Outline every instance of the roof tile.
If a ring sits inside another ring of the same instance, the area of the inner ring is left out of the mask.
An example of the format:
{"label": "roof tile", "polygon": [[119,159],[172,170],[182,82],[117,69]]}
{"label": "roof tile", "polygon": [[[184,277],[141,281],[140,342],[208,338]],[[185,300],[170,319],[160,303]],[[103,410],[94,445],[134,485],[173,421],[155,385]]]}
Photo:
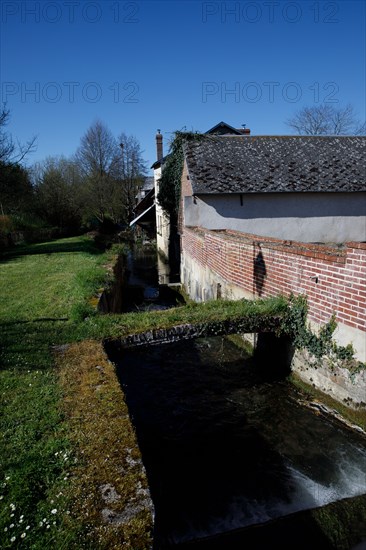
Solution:
{"label": "roof tile", "polygon": [[194,194],[221,193],[302,192],[353,192],[366,190],[366,136],[209,136],[203,140],[187,142],[184,147],[185,156]]}

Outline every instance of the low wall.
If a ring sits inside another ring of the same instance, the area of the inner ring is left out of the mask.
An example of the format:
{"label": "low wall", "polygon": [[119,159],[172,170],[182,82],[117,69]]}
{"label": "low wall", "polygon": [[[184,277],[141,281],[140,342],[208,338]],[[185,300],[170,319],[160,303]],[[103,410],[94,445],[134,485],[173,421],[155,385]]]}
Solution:
{"label": "low wall", "polygon": [[328,395],[337,401],[342,403],[347,406],[355,409],[362,408],[366,408],[366,369],[351,376],[349,370],[340,365],[329,364],[326,358],[322,361],[315,361],[305,350],[296,351],[293,357],[291,367],[292,371],[304,382]]}
{"label": "low wall", "polygon": [[[322,360],[316,359],[309,354],[306,350],[291,350],[288,360],[290,363],[290,371],[302,381],[312,387],[328,395],[338,402],[352,409],[362,409],[366,408],[366,369],[351,375],[349,370],[341,366],[341,360],[337,365],[325,358]],[[247,333],[242,335],[243,339],[255,350],[258,343],[258,333]],[[343,423],[346,420],[342,418]]]}
{"label": "low wall", "polygon": [[182,237],[181,280],[191,298],[197,301],[221,298],[230,299],[267,297],[279,295],[307,295],[309,309],[308,319],[316,328],[328,322],[332,315],[336,314],[337,328],[333,339],[340,345],[352,344],[358,361],[366,362],[366,243],[350,242],[342,246],[333,246],[285,241],[231,231],[214,231],[185,227]]}

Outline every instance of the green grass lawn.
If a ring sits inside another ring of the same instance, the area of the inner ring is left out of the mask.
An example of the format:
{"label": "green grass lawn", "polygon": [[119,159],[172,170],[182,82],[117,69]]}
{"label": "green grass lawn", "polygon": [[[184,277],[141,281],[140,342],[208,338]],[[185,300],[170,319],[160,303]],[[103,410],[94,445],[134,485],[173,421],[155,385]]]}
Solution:
{"label": "green grass lawn", "polygon": [[0,470],[0,548],[68,548],[78,528],[69,522],[66,531],[62,517],[67,512],[64,492],[72,462],[74,458],[68,441],[66,428],[60,403],[61,396],[53,361],[52,347],[72,340],[74,331],[73,312],[77,306],[82,307],[85,303],[93,280],[96,287],[105,277],[105,270],[102,265],[103,257],[88,238],[80,237],[15,249],[0,260],[0,361],[1,425]]}

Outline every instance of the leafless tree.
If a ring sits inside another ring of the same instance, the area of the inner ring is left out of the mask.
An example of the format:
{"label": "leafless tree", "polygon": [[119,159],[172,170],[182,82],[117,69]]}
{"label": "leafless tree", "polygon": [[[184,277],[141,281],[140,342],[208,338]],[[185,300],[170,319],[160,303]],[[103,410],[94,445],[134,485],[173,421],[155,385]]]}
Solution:
{"label": "leafless tree", "polygon": [[144,166],[140,145],[137,139],[133,136],[129,136],[124,133],[120,134],[117,141],[104,123],[98,120],[90,127],[82,138],[80,146],[76,154],[76,160],[84,174],[85,184],[85,204],[89,206],[90,213],[103,223],[108,217],[115,223],[132,220],[138,188],[143,182]]}
{"label": "leafless tree", "polygon": [[18,141],[15,143],[12,136],[6,129],[10,119],[10,110],[6,108],[5,103],[0,112],[0,161],[9,164],[18,164],[22,162],[28,154],[34,152],[36,148],[36,137],[33,137],[24,144],[22,144]]}
{"label": "leafless tree", "polygon": [[292,117],[286,121],[286,124],[300,135],[359,135],[364,134],[366,128],[365,123],[360,123],[355,114],[353,106],[349,104],[344,107],[338,107],[328,104],[321,104],[302,108]]}
{"label": "leafless tree", "polygon": [[109,215],[116,222],[121,215],[122,201],[121,185],[118,181],[121,163],[120,153],[117,141],[105,124],[97,120],[87,131],[81,139],[81,143],[75,155],[75,159],[79,166],[84,177],[85,185],[85,205],[89,210],[91,215],[95,216],[102,224]]}
{"label": "leafless tree", "polygon": [[136,197],[141,186],[143,184],[145,171],[145,164],[142,158],[142,153],[140,145],[136,137],[127,135],[124,133],[120,133],[118,140],[120,145],[121,155],[121,169],[122,183],[123,201],[125,206],[127,221],[131,221],[134,216],[134,209],[136,205]]}

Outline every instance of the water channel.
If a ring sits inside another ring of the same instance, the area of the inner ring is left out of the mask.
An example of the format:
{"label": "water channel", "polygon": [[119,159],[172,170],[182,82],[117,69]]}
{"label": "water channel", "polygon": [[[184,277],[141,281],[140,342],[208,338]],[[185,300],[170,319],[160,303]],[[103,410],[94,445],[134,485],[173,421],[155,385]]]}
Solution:
{"label": "water channel", "polygon": [[[366,438],[330,417],[303,406],[298,392],[287,380],[276,377],[276,356],[270,366],[256,364],[245,346],[239,346],[231,338],[212,337],[125,350],[116,354],[112,347],[108,351],[115,364],[137,435],[148,477],[155,508],[155,550],[192,549],[214,549],[271,548],[273,535],[249,534],[259,525],[265,525],[279,518],[293,517],[297,512],[320,507],[339,500],[366,494]],[[281,548],[310,548],[315,540],[323,549],[332,548],[315,525],[309,524],[305,532],[286,530],[287,543],[281,539],[284,535],[279,525],[276,532]]]}
{"label": "water channel", "polygon": [[179,282],[179,277],[175,274],[171,273],[169,266],[156,251],[155,246],[134,246],[127,257],[127,284],[124,295],[122,312],[134,311],[159,310],[176,306],[178,301],[182,302],[182,297],[175,290],[175,284]]}

